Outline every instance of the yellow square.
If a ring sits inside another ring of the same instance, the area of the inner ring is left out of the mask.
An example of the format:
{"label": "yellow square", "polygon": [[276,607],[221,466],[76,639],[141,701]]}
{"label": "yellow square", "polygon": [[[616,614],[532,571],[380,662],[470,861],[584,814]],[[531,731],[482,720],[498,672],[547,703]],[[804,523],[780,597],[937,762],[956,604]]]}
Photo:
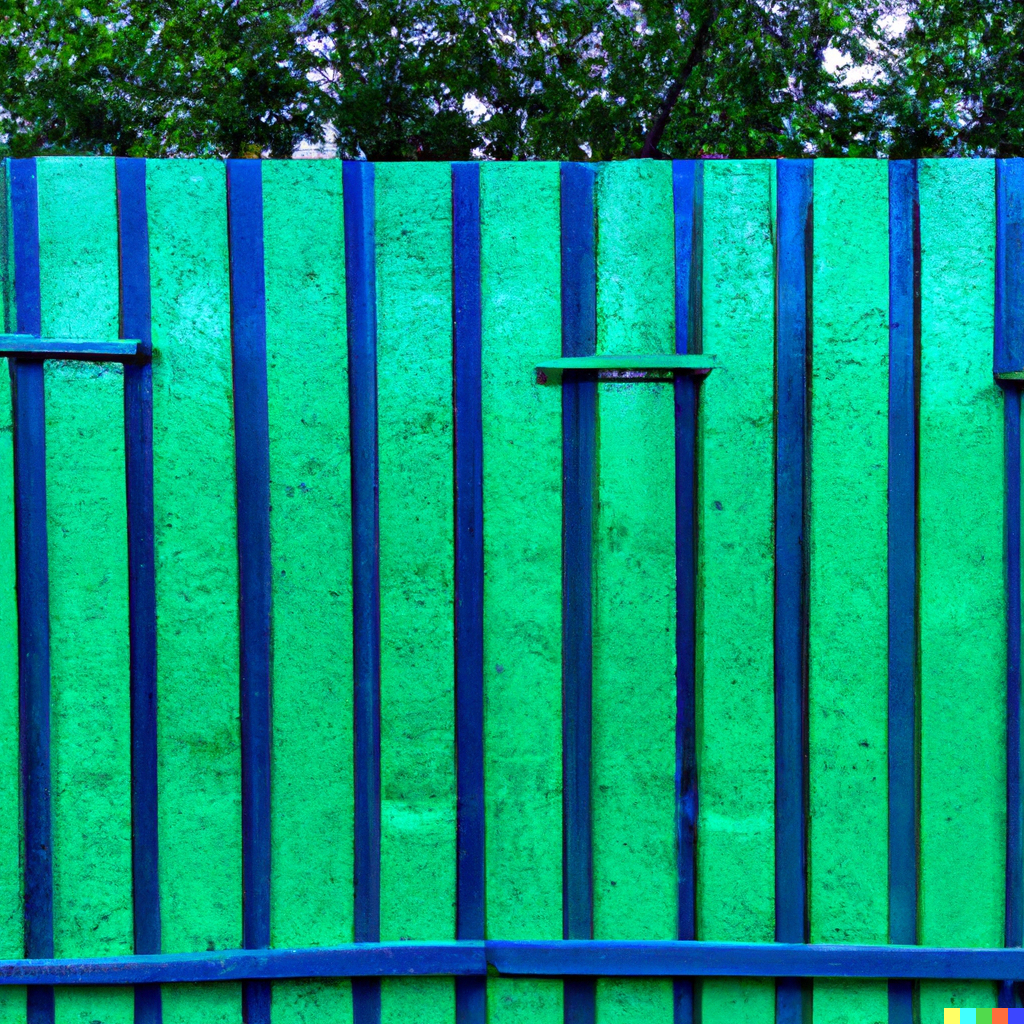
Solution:
{"label": "yellow square", "polygon": [[944,1008],[944,1020],[943,1024],[960,1024],[960,1008]]}

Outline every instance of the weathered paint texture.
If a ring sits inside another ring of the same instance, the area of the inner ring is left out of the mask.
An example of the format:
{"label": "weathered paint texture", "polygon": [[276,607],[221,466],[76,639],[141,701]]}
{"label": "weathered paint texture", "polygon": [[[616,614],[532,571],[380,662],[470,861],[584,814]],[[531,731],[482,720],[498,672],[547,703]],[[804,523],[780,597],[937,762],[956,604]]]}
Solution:
{"label": "weathered paint texture", "polygon": [[[593,806],[594,824],[594,937],[668,939],[676,937],[677,868],[674,840],[675,806],[675,641],[674,402],[672,388],[662,383],[612,383],[598,385],[597,498],[594,534]],[[667,163],[620,163],[603,168],[597,182],[597,352],[608,353],[672,351],[674,343],[674,246],[671,166]],[[604,1024],[642,1020],[654,1024],[672,1020],[672,993],[669,981],[615,981],[598,983],[598,1020]]]}
{"label": "weathered paint texture", "polygon": [[[706,940],[771,941],[774,936],[774,793],[773,567],[774,239],[773,234],[774,164],[760,161],[709,163],[704,169],[703,348],[721,357],[722,369],[713,371],[700,389],[699,496],[700,509],[698,631],[699,672],[697,738],[699,795],[697,937]],[[726,1024],[739,1018],[760,1024],[774,1021],[773,982],[715,980],[703,982],[701,1007],[705,1024]]]}
{"label": "weathered paint texture", "polygon": [[[559,170],[556,164],[484,165],[481,176],[482,393],[485,545],[484,626],[486,865],[487,926],[490,937],[558,939],[562,937],[561,623],[561,389],[536,385],[534,365],[561,352],[559,213]],[[488,1012],[496,1024],[560,1024],[562,1016],[561,982],[490,979]]]}
{"label": "weathered paint texture", "polygon": [[[456,823],[454,693],[452,388],[452,253],[451,174],[449,165],[390,164],[376,169],[376,216],[378,319],[378,434],[380,486],[381,671],[381,939],[455,939]],[[387,1024],[413,1019],[440,1024],[454,1019],[454,985],[449,979],[385,981],[382,986],[382,1019]]]}
{"label": "weathered paint texture", "polygon": [[[153,324],[154,454],[158,646],[159,837],[163,949],[170,951],[235,948],[241,944],[241,853],[237,564],[228,261],[224,165],[185,161],[149,164],[147,177]],[[242,1016],[238,985],[208,987],[164,986],[164,1024],[236,1024]]]}
{"label": "weathered paint texture", "polygon": [[[888,167],[881,162],[824,160],[814,164],[813,247],[813,337],[811,358],[808,571],[809,636],[808,671],[809,760],[808,891],[811,942],[885,943],[888,935],[887,677],[888,293]],[[813,1006],[814,1024],[840,1024],[848,1020],[885,1024],[889,1013],[886,982],[843,984],[815,982]]]}
{"label": "weathered paint texture", "polygon": [[[353,800],[351,539],[346,306],[341,166],[337,162],[309,162],[265,164],[263,182],[273,583],[273,701],[271,939],[274,946],[329,945],[353,940]],[[351,1018],[349,983],[279,982],[273,988],[273,1019],[281,1024],[326,1024]]]}
{"label": "weathered paint texture", "polygon": [[[922,285],[920,364],[920,940],[924,945],[1001,946],[1005,882],[1005,658],[1003,401],[992,379],[995,231],[994,164],[984,161],[922,161],[919,169]],[[271,942],[276,947],[338,944],[353,939],[352,531],[347,317],[341,164],[324,161],[263,163],[273,593]],[[230,289],[224,165],[213,161],[152,162],[147,167],[154,345],[154,453],[158,619],[160,894],[165,951],[203,951],[240,946],[242,916],[237,547]],[[888,177],[885,163],[820,160],[814,166],[807,490],[809,921],[811,942],[887,942],[887,645]],[[483,164],[481,171],[486,923],[489,938],[556,939],[562,937],[562,389],[536,380],[534,366],[561,353],[560,170],[555,163]],[[773,595],[776,165],[767,161],[713,161],[704,164],[701,339],[720,364],[701,385],[699,419],[697,938],[770,942],[775,929]],[[448,163],[376,167],[381,627],[381,939],[451,940],[455,935],[457,802],[454,695],[452,173]],[[45,369],[51,615],[54,917],[57,956],[132,952],[130,763],[123,373],[117,364],[51,363]],[[599,384],[594,535],[593,853],[595,937],[660,940],[676,937],[675,426],[671,385],[626,380]],[[632,161],[599,167],[596,191],[598,353],[666,353],[674,349],[673,178],[669,163]],[[115,167],[108,159],[53,158],[38,162],[43,334],[112,340],[119,332]],[[0,958],[23,955],[12,437],[7,367],[0,367]],[[603,978],[596,987],[598,1024],[668,1024],[674,1016],[671,981]],[[349,1024],[354,1013],[347,980],[274,982],[274,1024]],[[490,977],[488,1011],[492,1024],[563,1024],[562,981]],[[701,1024],[775,1021],[775,983],[765,979],[708,979],[697,985]],[[454,1024],[451,978],[401,978],[382,984],[382,1024]],[[889,1024],[885,983],[819,980],[813,984],[812,1024]],[[239,985],[163,986],[165,1024],[242,1024]],[[131,991],[63,987],[55,998],[59,1024],[129,1024]],[[921,1024],[949,1005],[992,1005],[993,984],[926,982],[919,987]],[[0,174],[0,310],[6,331],[14,329],[6,168]],[[0,1024],[25,1022],[25,990],[0,986]]]}
{"label": "weathered paint texture", "polygon": [[[1002,561],[1004,504],[1002,395],[992,378],[994,307],[994,166],[988,161],[922,161],[919,171],[922,265],[919,524],[920,581],[921,821],[920,943],[933,945],[1000,946],[1003,941],[1005,810],[1005,602]],[[995,989],[990,983],[921,984],[921,1021],[935,1019],[943,1006],[995,1006]],[[964,744],[965,728],[982,742]]]}
{"label": "weathered paint texture", "polygon": [[[131,869],[130,728],[128,653],[128,592],[122,368],[115,364],[49,363],[45,369],[50,607],[52,800],[54,887],[54,950],[56,956],[126,955],[133,950]],[[112,160],[63,159],[39,162],[39,210],[42,331],[47,336],[110,339],[118,337],[117,221]],[[130,1024],[134,1011],[131,991],[92,989],[57,989],[55,1004],[57,1022],[100,1019],[116,1024]]]}

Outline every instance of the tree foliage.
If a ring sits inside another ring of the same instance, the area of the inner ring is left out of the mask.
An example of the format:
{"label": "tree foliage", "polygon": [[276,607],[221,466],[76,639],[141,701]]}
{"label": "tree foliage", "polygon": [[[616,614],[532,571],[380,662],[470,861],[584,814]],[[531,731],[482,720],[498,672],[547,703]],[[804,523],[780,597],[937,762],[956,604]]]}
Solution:
{"label": "tree foliage", "polygon": [[45,152],[113,153],[117,155],[238,154],[253,150],[288,156],[300,141],[320,135],[318,98],[307,77],[315,58],[296,31],[297,6],[285,0],[240,0],[225,5],[199,0],[68,3],[63,0],[0,0],[0,129],[14,155]]}
{"label": "tree foliage", "polygon": [[300,143],[329,143],[343,156],[380,160],[492,158],[613,159],[640,155],[657,157],[1019,153],[1024,145],[1024,5],[1018,0],[635,0],[176,0],[0,0],[0,148],[17,155],[50,152],[143,155],[290,155]]}
{"label": "tree foliage", "polygon": [[921,0],[908,10],[908,24],[904,33],[882,51],[881,63],[887,84],[879,93],[874,142],[879,148],[898,156],[978,155],[1024,156],[1024,4],[1017,0]]}

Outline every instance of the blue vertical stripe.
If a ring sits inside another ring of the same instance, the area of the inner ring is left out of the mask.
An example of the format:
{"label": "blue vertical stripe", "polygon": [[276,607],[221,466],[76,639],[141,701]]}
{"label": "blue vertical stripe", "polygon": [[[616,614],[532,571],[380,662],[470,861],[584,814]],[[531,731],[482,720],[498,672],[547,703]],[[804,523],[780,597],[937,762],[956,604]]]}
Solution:
{"label": "blue vertical stripe", "polygon": [[[485,920],[483,609],[484,567],[482,469],[483,452],[481,374],[482,343],[480,257],[480,166],[474,163],[458,163],[452,167],[453,211],[455,514],[455,670],[457,766],[457,939],[484,939]],[[484,1024],[486,1017],[486,978],[457,978],[456,983],[456,1020],[461,1024]]]}
{"label": "blue vertical stripe", "polygon": [[[803,942],[806,938],[806,782],[805,659],[806,623],[804,530],[806,422],[806,371],[809,343],[812,164],[809,160],[778,161],[777,170],[776,417],[775,658],[776,794],[776,941]],[[777,984],[777,1019],[780,1024],[800,1024],[802,1017],[802,985],[798,980],[780,979]]]}
{"label": "blue vertical stripe", "polygon": [[[890,306],[888,476],[888,717],[889,941],[905,945],[917,943],[918,834],[918,774],[916,760],[917,597],[917,431],[916,365],[920,326],[920,247],[917,168],[915,161],[896,161],[889,163],[889,302]],[[913,1024],[913,983],[900,979],[889,983],[889,1024]]]}
{"label": "blue vertical stripe", "polygon": [[[380,604],[376,340],[374,167],[366,162],[344,162],[343,171],[346,279],[349,360],[353,570],[353,637],[355,773],[355,941],[364,942],[380,941]],[[380,984],[378,979],[353,979],[354,1024],[380,1024]]]}
{"label": "blue vertical stripe", "polygon": [[[674,383],[675,413],[676,546],[676,810],[678,893],[678,939],[689,940],[696,938],[696,832],[698,805],[696,752],[696,665],[697,419],[700,378],[691,374],[677,374]],[[675,261],[675,351],[680,354],[700,352],[701,250],[700,220],[702,204],[703,166],[697,161],[674,161],[673,166]],[[692,1024],[694,1017],[694,988],[692,979],[676,979],[674,986],[674,1024]]]}
{"label": "blue vertical stripe", "polygon": [[[155,546],[154,537],[152,368],[148,358],[141,362],[127,364],[124,369],[124,403],[129,582],[132,850],[135,954],[153,954],[161,952],[161,934],[158,865],[158,765],[157,758]],[[146,193],[146,163],[143,159],[119,158],[115,162],[118,199],[121,337],[139,340],[147,357],[151,352],[151,318],[148,223]],[[135,988],[135,1024],[158,1024],[161,1020],[160,986],[144,986]]]}
{"label": "blue vertical stripe", "polygon": [[[1006,849],[1005,946],[1024,946],[1024,811],[1022,807],[1021,766],[1021,381],[1007,382],[1004,392],[1006,507],[1007,657],[1007,820]],[[1024,371],[1024,159],[996,161],[996,313],[994,351],[995,372]],[[1014,1006],[1013,984],[1007,981],[1000,986],[1000,1006]]]}
{"label": "blue vertical stripe", "polygon": [[[258,160],[228,160],[227,165],[228,227],[229,242],[236,471],[240,633],[240,691],[242,784],[243,947],[266,949],[270,944],[270,756],[271,558],[270,533],[269,428],[267,380],[266,326],[263,234],[262,163]],[[268,1024],[270,1017],[270,983],[250,980],[243,985],[243,1013],[246,1024]]]}
{"label": "blue vertical stripe", "polygon": [[[563,937],[584,940],[593,937],[591,774],[592,722],[592,604],[591,579],[597,382],[592,376],[570,372],[563,375],[563,836]],[[595,168],[584,164],[568,163],[561,166],[561,284],[563,356],[592,356],[596,350]],[[595,988],[592,980],[566,979],[563,1011],[566,1024],[594,1024]]]}
{"label": "blue vertical stripe", "polygon": [[[53,881],[51,836],[50,693],[49,610],[45,442],[44,381],[42,360],[11,360],[13,419],[20,702],[20,749],[24,827],[25,953],[30,958],[53,957]],[[38,203],[35,159],[10,161],[17,329],[21,333],[41,335]],[[54,1014],[53,988],[31,986],[28,990],[28,1024],[53,1024]]]}

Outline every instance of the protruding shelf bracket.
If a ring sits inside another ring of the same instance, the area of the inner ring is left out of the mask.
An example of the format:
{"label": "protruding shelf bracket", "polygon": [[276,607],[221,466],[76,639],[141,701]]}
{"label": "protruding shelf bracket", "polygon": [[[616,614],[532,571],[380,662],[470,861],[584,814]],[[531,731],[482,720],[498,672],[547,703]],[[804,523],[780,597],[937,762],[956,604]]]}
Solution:
{"label": "protruding shelf bracket", "polygon": [[670,381],[678,374],[705,375],[720,365],[716,356],[701,354],[677,354],[645,355],[602,355],[556,358],[537,364],[536,369],[538,383],[560,384],[564,372],[572,372],[594,374],[598,380],[628,381],[641,380],[654,381],[665,380]]}

